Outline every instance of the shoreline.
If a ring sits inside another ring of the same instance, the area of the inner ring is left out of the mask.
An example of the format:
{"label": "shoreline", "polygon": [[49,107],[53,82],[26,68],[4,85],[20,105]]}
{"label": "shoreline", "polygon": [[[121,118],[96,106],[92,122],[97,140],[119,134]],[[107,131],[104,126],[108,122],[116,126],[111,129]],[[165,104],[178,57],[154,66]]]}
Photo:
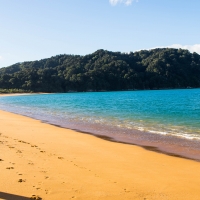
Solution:
{"label": "shoreline", "polygon": [[[105,140],[111,142],[123,144],[127,145],[131,145],[140,147],[146,150],[162,154],[170,156],[175,157],[186,159],[198,162],[200,162],[200,160],[199,156],[197,157],[193,157],[187,156],[183,151],[183,154],[177,153],[179,152],[169,151],[169,150],[167,147],[166,150],[164,150],[160,149],[161,145],[157,146],[155,146],[151,143],[153,142],[145,141],[143,142],[147,144],[137,143],[132,143],[127,141],[127,142],[120,140],[115,139],[114,137],[110,137],[106,135],[100,135],[89,132],[85,132],[80,130],[67,128],[57,125],[49,123],[48,124],[62,128],[73,130],[77,132],[94,136],[103,140]],[[182,139],[186,142],[189,142],[184,139]],[[178,140],[181,138],[177,138]],[[173,136],[172,136],[173,138],[175,137]],[[164,137],[166,137],[165,135]]]}
{"label": "shoreline", "polygon": [[91,135],[81,133],[68,129],[58,127],[27,117],[3,111],[0,111],[0,119],[1,123],[0,132],[0,145],[2,154],[0,156],[0,171],[1,179],[0,186],[1,190],[0,194],[0,198],[11,199],[28,199],[30,198],[35,199],[40,198],[44,200],[69,199],[104,199],[108,200],[115,199],[134,199],[138,200],[149,199],[153,200],[168,199],[172,200],[179,199],[198,199],[200,194],[199,188],[200,182],[200,163],[190,160],[166,155],[146,150],[138,146],[130,145],[102,140]]}
{"label": "shoreline", "polygon": [[[134,137],[136,138],[130,138],[125,137],[115,134],[102,134],[86,131],[80,130],[82,129],[71,128],[46,121],[40,121],[48,124],[58,127],[75,131],[84,134],[92,135],[93,136],[107,141],[129,145],[131,145],[141,147],[149,151],[160,153],[165,155],[177,157],[185,159],[192,160],[198,162],[200,162],[200,141],[189,140],[187,139],[174,136],[170,135],[163,135],[155,134],[148,132],[144,132],[136,130],[134,130]],[[137,139],[141,137],[143,139]]]}
{"label": "shoreline", "polygon": [[[123,135],[119,133],[124,131],[122,130],[124,129],[119,129],[118,131],[114,133],[110,132],[105,134],[103,133],[103,129],[96,133],[93,126],[93,132],[80,130],[81,129],[76,129],[49,123],[50,122],[44,122],[46,123],[60,127],[77,131],[86,134],[92,135],[98,138],[99,138],[113,142],[125,144],[138,146],[148,150],[171,156],[179,157],[200,162],[200,141],[198,140],[191,140],[179,137],[177,137],[173,135],[164,135],[147,132],[137,130],[133,130],[132,135],[128,137]],[[107,127],[105,128],[106,125],[104,125],[105,130]]]}
{"label": "shoreline", "polygon": [[[98,138],[105,139],[112,142],[123,143],[123,144],[134,145],[142,147],[148,150],[172,156],[198,161],[200,161],[200,140],[193,140],[175,136],[171,135],[165,135],[148,132],[136,130],[136,129],[130,133],[120,134],[126,132],[126,130],[122,128],[119,128],[113,131],[108,125],[101,125],[97,126],[92,124],[84,126],[78,124],[72,125],[68,123],[67,125],[58,123],[57,122],[53,123],[47,120],[42,120],[41,118],[34,116],[29,116],[18,113],[17,114],[39,120],[45,123],[60,127],[77,131],[85,134],[89,134],[94,136]],[[4,96],[31,95],[30,93],[22,93],[20,94],[7,94]],[[49,94],[47,93],[32,93],[32,95],[39,94]],[[109,130],[106,133],[105,130]],[[0,97],[2,97],[1,93]]]}
{"label": "shoreline", "polygon": [[157,134],[149,132],[136,130],[136,129],[132,131],[132,136],[127,137],[120,133],[123,132],[123,129],[116,130],[115,134],[108,130],[106,134],[104,132],[106,124],[105,126],[96,128],[98,129],[97,133],[95,130],[95,126],[89,129],[82,126],[80,130],[75,126],[68,126],[52,123],[49,121],[34,117],[18,113],[11,112],[4,110],[7,112],[37,120],[45,124],[49,124],[50,125],[68,130],[71,130],[82,134],[86,134],[111,142],[141,147],[147,150],[170,156],[178,157],[181,158],[195,161],[200,162],[200,140],[193,140],[175,136],[173,135],[165,135]]}
{"label": "shoreline", "polygon": [[0,93],[0,97],[5,97],[12,96],[16,96],[29,95],[42,94],[54,94],[52,93]]}

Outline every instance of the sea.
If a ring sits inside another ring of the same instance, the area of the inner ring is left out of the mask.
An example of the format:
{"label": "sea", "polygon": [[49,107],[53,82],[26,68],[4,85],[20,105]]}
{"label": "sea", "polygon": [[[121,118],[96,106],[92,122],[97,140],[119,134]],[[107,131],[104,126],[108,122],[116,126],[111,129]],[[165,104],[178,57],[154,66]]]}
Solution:
{"label": "sea", "polygon": [[0,109],[3,110],[41,120],[42,122],[75,130],[87,134],[91,134],[101,138],[112,141],[142,146],[147,149],[180,157],[188,158],[196,160],[200,160],[200,89],[178,89],[174,90],[154,90],[130,91],[108,92],[94,92],[72,93],[38,94],[11,96],[0,98]]}

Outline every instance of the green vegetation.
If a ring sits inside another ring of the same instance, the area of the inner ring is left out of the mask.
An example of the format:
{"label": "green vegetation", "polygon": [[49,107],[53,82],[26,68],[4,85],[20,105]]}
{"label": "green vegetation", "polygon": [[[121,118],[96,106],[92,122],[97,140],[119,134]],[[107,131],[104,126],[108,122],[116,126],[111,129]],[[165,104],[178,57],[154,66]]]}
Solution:
{"label": "green vegetation", "polygon": [[133,53],[132,51],[129,54],[117,52],[113,52],[104,50],[99,50],[91,54],[85,56],[73,55],[59,55],[50,58],[37,61],[18,63],[11,66],[0,69],[0,88],[4,89],[14,92],[18,90],[22,91],[37,92],[57,92],[80,91],[109,91],[124,90],[147,89],[158,89],[181,88],[186,88],[190,87],[195,88],[200,87],[200,55],[196,53],[191,53],[187,50],[166,48],[161,49],[144,50]]}

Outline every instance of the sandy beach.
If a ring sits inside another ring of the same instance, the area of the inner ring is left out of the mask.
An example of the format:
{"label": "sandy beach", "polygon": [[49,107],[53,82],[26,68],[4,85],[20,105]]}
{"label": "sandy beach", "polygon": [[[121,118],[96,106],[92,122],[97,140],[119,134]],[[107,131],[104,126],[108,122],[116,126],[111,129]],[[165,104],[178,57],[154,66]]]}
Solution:
{"label": "sandy beach", "polygon": [[37,120],[22,116],[2,111],[0,113],[0,199],[15,200],[38,199],[48,200],[69,199],[89,199],[93,200],[98,199],[128,199],[155,200],[168,199],[173,200],[186,199],[196,200],[200,199],[200,162],[174,157],[146,150],[141,147],[130,145],[111,142],[89,135],[43,123]]}
{"label": "sandy beach", "polygon": [[0,93],[0,97],[14,96],[19,96],[28,95],[41,94],[50,94],[48,93],[41,93],[37,92],[39,93]]}

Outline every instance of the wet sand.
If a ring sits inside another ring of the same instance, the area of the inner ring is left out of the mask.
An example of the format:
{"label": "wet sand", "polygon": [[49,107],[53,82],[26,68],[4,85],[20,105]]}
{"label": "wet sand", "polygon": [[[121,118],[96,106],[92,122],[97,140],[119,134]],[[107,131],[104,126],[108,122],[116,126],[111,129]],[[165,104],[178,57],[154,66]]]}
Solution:
{"label": "wet sand", "polygon": [[154,200],[167,199],[199,199],[200,195],[200,162],[174,157],[146,150],[140,147],[132,145],[111,142],[89,135],[43,123],[37,120],[22,116],[2,111],[0,111],[0,175],[1,179],[0,184],[0,199],[18,200],[35,199],[57,200],[58,199],[134,199],[150,199]]}
{"label": "wet sand", "polygon": [[[194,139],[187,139],[182,137],[178,137],[173,135],[164,135],[147,132],[143,131],[135,130],[131,130],[131,132],[127,131],[127,129],[120,128],[114,129],[110,129],[109,125],[96,125],[90,124],[90,126],[83,126],[82,125],[80,129],[76,129],[74,124],[72,127],[70,124],[64,125],[59,127],[69,128],[73,130],[87,134],[90,134],[95,136],[109,141],[121,143],[125,144],[134,145],[140,146],[148,150],[149,150],[169,155],[179,157],[185,158],[193,160],[200,161],[200,140]],[[52,125],[58,126],[56,123]],[[48,121],[45,122],[48,123]]]}

